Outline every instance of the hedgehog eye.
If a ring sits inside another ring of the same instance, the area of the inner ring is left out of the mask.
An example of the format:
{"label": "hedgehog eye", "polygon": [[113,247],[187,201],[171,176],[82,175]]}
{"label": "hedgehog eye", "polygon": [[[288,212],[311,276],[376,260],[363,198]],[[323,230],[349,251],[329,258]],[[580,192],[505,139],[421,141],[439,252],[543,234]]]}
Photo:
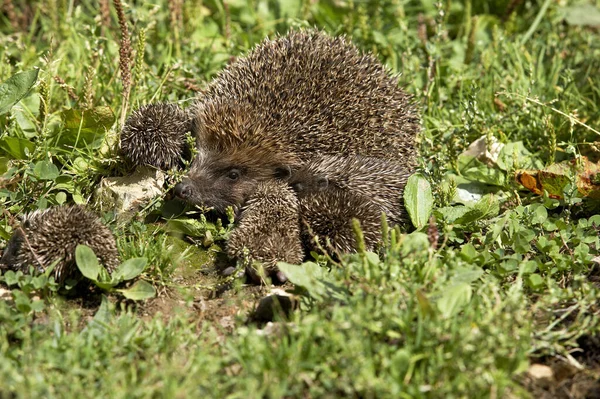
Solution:
{"label": "hedgehog eye", "polygon": [[230,169],[227,174],[227,178],[233,181],[234,181],[238,180],[241,175],[241,174],[240,170],[236,169]]}

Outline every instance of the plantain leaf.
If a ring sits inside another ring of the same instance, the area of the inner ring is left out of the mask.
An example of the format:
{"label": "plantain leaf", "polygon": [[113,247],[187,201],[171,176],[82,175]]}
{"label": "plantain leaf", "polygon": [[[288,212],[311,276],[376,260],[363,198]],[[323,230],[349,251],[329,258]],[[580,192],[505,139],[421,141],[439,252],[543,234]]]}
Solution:
{"label": "plantain leaf", "polygon": [[113,279],[119,282],[133,279],[142,273],[145,268],[147,264],[147,258],[133,258],[125,261],[117,268],[113,274]]}
{"label": "plantain leaf", "polygon": [[13,159],[21,159],[19,160],[27,159],[28,155],[32,153],[35,148],[35,144],[27,139],[12,137],[5,137],[0,140],[0,150],[4,151],[8,155]]}
{"label": "plantain leaf", "polygon": [[7,112],[19,101],[26,96],[37,80],[39,69],[34,69],[34,70],[17,73],[0,85],[0,115],[1,115]]}
{"label": "plantain leaf", "polygon": [[100,268],[98,260],[96,256],[91,248],[85,245],[80,244],[76,247],[75,256],[77,266],[83,276],[93,281],[97,281]]}
{"label": "plantain leaf", "polygon": [[143,280],[139,280],[130,287],[126,289],[116,290],[123,294],[127,299],[138,300],[153,298],[156,294],[155,288],[149,283]]}
{"label": "plantain leaf", "polygon": [[430,183],[421,174],[414,174],[409,178],[404,191],[404,201],[406,209],[413,224],[418,230],[428,223],[433,207],[433,197]]}

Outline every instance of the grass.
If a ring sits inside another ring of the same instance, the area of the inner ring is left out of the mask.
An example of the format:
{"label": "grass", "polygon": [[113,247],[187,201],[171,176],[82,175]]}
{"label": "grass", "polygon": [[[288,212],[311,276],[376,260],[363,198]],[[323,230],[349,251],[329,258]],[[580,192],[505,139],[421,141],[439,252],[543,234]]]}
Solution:
{"label": "grass", "polygon": [[[9,112],[0,116],[0,247],[7,242],[21,213],[63,203],[91,203],[94,190],[102,176],[127,174],[114,150],[123,117],[141,105],[161,101],[190,105],[195,94],[234,57],[239,56],[266,37],[296,27],[316,26],[334,34],[346,34],[363,50],[373,52],[394,71],[422,108],[424,129],[419,138],[420,169],[434,189],[436,223],[407,236],[395,230],[381,257],[365,252],[348,256],[330,270],[306,264],[291,274],[301,308],[274,328],[248,321],[247,314],[255,302],[258,290],[235,283],[223,297],[212,294],[218,281],[209,266],[217,256],[227,230],[204,220],[164,224],[172,204],[164,197],[147,206],[132,223],[122,223],[110,214],[103,215],[117,235],[122,258],[146,257],[150,263],[143,276],[157,287],[158,298],[136,306],[114,294],[103,300],[96,291],[90,298],[64,293],[46,276],[0,275],[0,396],[12,397],[407,397],[583,397],[600,376],[598,298],[598,217],[584,207],[572,184],[564,187],[564,200],[532,195],[514,182],[514,170],[541,167],[584,155],[598,160],[600,34],[575,12],[588,3],[495,0],[490,2],[410,0],[314,2],[305,0],[126,2],[53,0],[48,2],[6,1],[0,19],[0,82],[20,72],[39,68],[36,87]],[[463,151],[480,136],[505,144],[498,162],[486,164],[464,156]],[[548,387],[533,382],[525,373],[532,362],[553,366],[556,377]],[[183,230],[200,242],[196,246],[172,237],[167,230]],[[456,193],[486,193],[478,202],[456,201]],[[131,50],[120,46],[123,31],[130,32]],[[123,14],[120,26],[116,5],[122,2]]]}

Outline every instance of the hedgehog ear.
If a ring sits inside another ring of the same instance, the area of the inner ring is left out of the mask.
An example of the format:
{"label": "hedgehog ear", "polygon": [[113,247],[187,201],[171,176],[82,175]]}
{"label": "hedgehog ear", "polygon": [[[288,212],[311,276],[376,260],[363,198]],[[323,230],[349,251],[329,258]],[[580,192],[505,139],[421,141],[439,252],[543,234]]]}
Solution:
{"label": "hedgehog ear", "polygon": [[291,177],[292,173],[291,167],[288,165],[282,165],[275,168],[274,175],[275,178],[283,180],[287,180]]}

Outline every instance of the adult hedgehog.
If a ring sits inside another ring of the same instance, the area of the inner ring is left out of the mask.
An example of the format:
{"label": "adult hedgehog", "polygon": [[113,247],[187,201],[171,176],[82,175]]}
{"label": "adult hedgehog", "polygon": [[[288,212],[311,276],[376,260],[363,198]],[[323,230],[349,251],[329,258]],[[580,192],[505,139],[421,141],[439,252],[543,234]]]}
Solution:
{"label": "adult hedgehog", "polygon": [[349,155],[353,154],[399,161],[404,165],[412,165],[414,160],[414,137],[419,128],[419,119],[409,95],[399,88],[397,78],[390,75],[374,56],[362,54],[342,37],[330,37],[320,32],[310,31],[297,31],[276,39],[264,41],[246,56],[239,58],[219,75],[199,98],[192,113],[193,117],[192,131],[198,143],[198,152],[192,164],[189,174],[175,190],[178,195],[191,203],[210,206],[222,211],[228,206],[239,207],[249,198],[258,182],[287,174],[290,169],[298,168],[315,154]]}
{"label": "adult hedgehog", "polygon": [[[263,42],[244,57],[240,57],[213,80],[188,112],[192,121],[179,125],[190,126],[197,143],[197,150],[188,175],[175,188],[175,194],[193,204],[204,205],[223,212],[229,205],[241,211],[242,221],[246,211],[264,215],[268,210],[243,207],[256,195],[257,187],[279,179],[286,181],[314,158],[326,155],[341,157],[360,155],[380,160],[381,167],[385,168],[387,163],[402,166],[407,173],[413,169],[415,155],[414,138],[419,128],[419,118],[410,96],[399,88],[398,82],[374,56],[362,53],[343,37],[331,37],[319,31],[292,31],[288,35]],[[261,240],[250,236],[246,239],[238,234],[234,250],[228,252],[235,258],[241,247],[246,247],[254,258],[272,263],[276,260],[290,261],[298,258],[298,253],[290,254],[289,259],[268,259],[258,246]],[[351,205],[351,196],[355,194],[363,198],[378,186],[360,185],[365,192],[346,191],[343,195]],[[282,208],[282,200],[273,197],[260,202],[278,204],[272,211],[277,214]],[[329,178],[328,173],[337,174],[330,168],[318,171],[316,178]],[[276,195],[281,190],[261,190],[262,195]],[[328,203],[344,206],[337,197]],[[244,231],[270,231],[264,228],[249,228]],[[166,132],[169,136],[180,137],[179,132]],[[245,217],[260,223],[261,217]],[[323,196],[335,191],[329,190],[317,195]],[[347,212],[333,212],[329,215],[343,215]],[[390,198],[390,208],[398,201]],[[361,173],[362,168],[356,166],[355,173]]]}

